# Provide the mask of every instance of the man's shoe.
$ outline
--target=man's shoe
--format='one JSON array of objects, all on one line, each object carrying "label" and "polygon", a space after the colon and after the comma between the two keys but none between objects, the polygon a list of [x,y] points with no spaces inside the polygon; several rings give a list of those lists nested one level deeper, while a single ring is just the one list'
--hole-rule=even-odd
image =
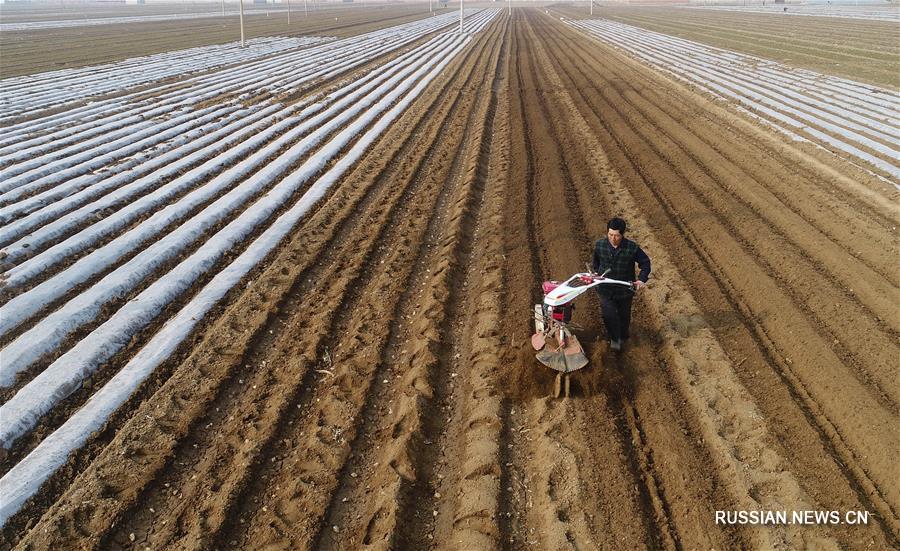
[{"label": "man's shoe", "polygon": [[611,350],[618,351],[620,351],[622,347],[622,344],[620,340],[611,340],[610,342],[610,346]]}]

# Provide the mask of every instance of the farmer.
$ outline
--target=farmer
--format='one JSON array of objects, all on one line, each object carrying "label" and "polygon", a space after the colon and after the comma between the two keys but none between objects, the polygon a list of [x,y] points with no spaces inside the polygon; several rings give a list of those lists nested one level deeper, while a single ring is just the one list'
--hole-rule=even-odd
[{"label": "farmer", "polygon": [[[597,290],[601,303],[602,316],[607,329],[611,349],[618,351],[629,337],[630,314],[634,292],[643,288],[647,281],[651,270],[651,262],[649,257],[636,243],[625,238],[626,221],[617,217],[608,221],[606,238],[598,240],[595,244],[593,253],[592,268],[595,273],[606,273],[607,278],[634,282],[634,289],[618,285],[599,285]],[[635,263],[641,269],[635,281]]]}]

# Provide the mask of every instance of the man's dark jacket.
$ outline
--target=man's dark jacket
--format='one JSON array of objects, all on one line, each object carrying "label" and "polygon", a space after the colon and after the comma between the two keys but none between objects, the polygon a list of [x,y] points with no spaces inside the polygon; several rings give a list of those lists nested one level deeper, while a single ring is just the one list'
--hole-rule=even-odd
[{"label": "man's dark jacket", "polygon": [[[636,243],[623,237],[622,241],[618,248],[613,247],[607,238],[600,239],[595,243],[592,262],[592,267],[595,273],[602,273],[608,269],[611,270],[605,276],[609,278],[626,281],[634,281],[635,264],[639,265],[640,271],[637,279],[646,283],[651,270],[650,258]],[[601,295],[614,297],[630,294],[630,290],[622,286],[601,285],[596,288]]]}]

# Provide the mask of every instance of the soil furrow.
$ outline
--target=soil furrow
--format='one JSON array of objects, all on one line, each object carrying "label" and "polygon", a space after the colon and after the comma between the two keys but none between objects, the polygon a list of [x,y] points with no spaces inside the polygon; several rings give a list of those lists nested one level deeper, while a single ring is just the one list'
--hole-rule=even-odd
[{"label": "soil furrow", "polygon": [[[762,264],[761,251],[754,252],[747,242],[738,237],[739,229],[730,222],[713,223],[711,218],[713,205],[697,201],[697,195],[689,193],[686,188],[682,187],[667,195],[668,201],[676,201],[673,206],[674,210],[684,213],[692,212],[689,220],[703,220],[702,229],[691,230],[699,240],[709,241],[711,236],[732,235],[735,239],[734,246],[726,248],[722,240],[718,239],[716,245],[707,244],[703,247],[708,250],[718,265],[732,269],[738,269],[745,274],[740,283],[751,280],[750,285],[765,290],[764,295],[767,300],[753,305],[754,316],[770,317],[767,313],[776,309],[780,316],[762,322],[770,334],[779,336],[776,340],[776,354],[790,359],[789,354],[781,350],[796,350],[797,340],[809,344],[805,352],[797,351],[804,358],[800,366],[815,366],[818,373],[828,365],[833,371],[834,380],[844,380],[843,393],[853,393],[855,403],[868,405],[865,412],[866,422],[885,428],[891,425],[892,413],[875,407],[866,397],[869,393],[860,387],[856,388],[848,384],[848,377],[842,374],[846,367],[829,345],[831,335],[817,336],[818,330],[815,324],[808,325],[801,322],[802,302],[791,291],[790,287],[766,281],[773,272],[773,265]],[[866,456],[866,450],[874,450],[881,446],[872,441],[865,443],[857,429],[843,429],[849,433],[845,438],[854,436],[861,448],[859,452]],[[826,389],[820,374],[810,376],[811,381],[805,384],[818,386],[820,395],[826,397],[833,396],[834,389]],[[881,462],[881,479],[886,482],[889,469],[887,463]],[[750,292],[742,292],[745,297],[763,296]],[[659,165],[653,170],[664,173],[668,170]],[[753,258],[751,262],[736,262],[740,258]],[[787,341],[785,337],[792,334],[796,340]],[[795,316],[790,314],[792,308],[799,311]],[[753,270],[751,266],[757,262],[760,268]],[[784,265],[786,260],[779,260],[777,264]],[[850,379],[855,378],[855,372],[850,372]],[[668,159],[663,158],[663,163],[671,163]],[[746,253],[739,252],[740,248],[745,248]],[[729,275],[730,280],[735,281],[735,276]],[[782,305],[775,307],[775,300]],[[648,144],[645,137],[641,142]],[[673,180],[682,179],[675,176]]]},{"label": "soil furrow", "polygon": [[[483,237],[486,232],[483,209],[492,152],[492,138],[498,101],[496,92],[505,55],[505,41],[496,38],[484,71],[491,76],[478,93],[482,100],[474,118],[466,128],[477,128],[465,141],[471,145],[457,179],[462,180],[459,197],[451,209],[444,239],[431,264],[437,267],[430,286],[434,291],[421,307],[425,319],[417,331],[426,336],[435,332],[441,335],[432,360],[420,366],[428,370],[433,394],[427,402],[418,401],[421,440],[432,443],[418,458],[415,465],[416,483],[401,489],[399,518],[415,519],[412,523],[402,523],[393,536],[394,545],[408,547],[424,540],[449,541],[452,528],[464,519],[470,521],[475,516],[487,517],[494,525],[498,514],[496,501],[487,496],[495,492],[500,471],[496,456],[463,456],[462,470],[457,471],[455,444],[464,430],[496,426],[496,415],[482,415],[466,424],[452,421],[466,416],[466,393],[472,391],[475,376],[467,359],[479,354],[469,343],[474,339],[472,321],[481,314],[468,299],[473,296],[473,287],[480,284],[482,273],[479,268]],[[488,485],[489,494],[473,496],[480,510],[472,512],[470,503],[461,499],[457,512],[447,505],[439,505],[441,492],[448,496],[460,485],[477,478]],[[480,528],[485,535],[496,537],[496,528],[484,522]],[[505,37],[510,20],[505,19],[496,36]],[[456,540],[455,545],[462,549],[468,548],[466,542]],[[490,393],[490,388],[480,387],[479,394]],[[422,523],[421,509],[427,512]],[[439,514],[426,515],[429,509]]]},{"label": "soil furrow", "polygon": [[[634,408],[627,390],[623,392],[617,390],[612,393],[612,411],[624,411],[625,415],[618,416],[622,444],[627,453],[632,472],[640,475],[643,485],[641,489],[645,501],[654,512],[655,528],[659,540],[656,544],[669,548],[678,546],[672,536],[673,532],[668,506],[665,502],[659,478],[654,472],[643,441],[640,417]],[[588,251],[592,240],[588,237],[585,225],[587,218],[582,208],[582,198],[576,189],[572,172],[579,164],[577,158],[567,158],[576,146],[565,137],[574,134],[567,128],[558,128],[558,122],[564,119],[564,113],[552,115],[547,96],[539,96],[539,103],[546,119],[554,129],[555,141],[559,144],[563,160],[560,164],[565,193],[565,201],[572,224],[572,236],[576,242],[583,243],[581,250]],[[545,79],[549,88],[557,90],[554,99],[565,94],[559,76],[549,67],[559,67],[558,63],[549,61],[546,50],[532,30],[530,40],[535,46],[535,56],[546,69]],[[589,184],[592,175],[588,169],[577,180]],[[596,327],[599,322],[594,308],[589,327]],[[594,203],[585,197],[583,204],[588,208]],[[593,332],[589,330],[583,333],[589,339]],[[553,101],[554,106],[560,105],[560,101]],[[599,224],[594,224],[597,232],[600,228]]]},{"label": "soil furrow", "polygon": [[[721,175],[714,169],[706,168],[722,166],[721,162],[703,162],[689,149],[692,137],[675,136],[681,126],[664,128],[665,114],[653,107],[651,112],[643,114],[652,124],[651,130],[641,130],[647,143],[653,143],[657,152],[672,162],[673,169],[700,200],[721,218],[757,216],[757,221],[743,220],[733,224],[735,234],[741,234],[744,245],[760,259],[772,258],[765,267],[766,272],[789,281],[801,283],[800,288],[791,293],[794,303],[801,306],[806,316],[819,326],[826,341],[841,345],[835,347],[845,364],[854,366],[860,381],[873,389],[874,397],[896,414],[900,388],[896,384],[892,368],[893,354],[889,345],[872,345],[875,338],[885,343],[893,341],[896,337],[885,320],[893,317],[894,313],[882,307],[882,298],[893,293],[895,288],[876,274],[868,273],[838,246],[811,235],[800,221],[782,222],[778,204],[756,204],[746,178],[741,175]],[[632,105],[627,92],[610,97],[609,103],[617,105]],[[851,274],[857,277],[844,280],[844,286],[858,288],[854,293],[834,286],[829,282]],[[852,336],[857,329],[870,336],[864,347]],[[778,243],[779,250],[774,255],[758,243]],[[687,159],[679,163],[673,162],[679,154],[686,155]],[[789,264],[782,259],[789,255],[795,260]],[[652,131],[657,138],[651,142],[648,137]],[[812,258],[804,251],[813,251],[817,258]],[[801,286],[804,281],[810,282],[806,289]],[[785,229],[773,231],[778,226]]]},{"label": "soil furrow", "polygon": [[[338,315],[331,327],[313,339],[304,334],[306,323],[314,325],[318,316],[324,321],[328,313],[323,312],[309,320],[292,320],[279,338],[284,342],[274,348],[279,351],[269,363],[289,361],[292,353],[283,351],[293,349],[300,353],[304,349],[317,349],[319,373],[312,366],[306,367],[305,376],[295,378],[300,382],[297,386],[296,395],[287,400],[285,405],[296,405],[297,412],[284,409],[278,416],[279,422],[263,440],[264,444],[250,472],[241,477],[252,486],[253,481],[264,480],[267,464],[264,460],[269,457],[277,460],[282,458],[272,451],[283,437],[289,437],[295,422],[301,427],[305,417],[310,417],[310,400],[323,392],[319,386],[328,387],[330,376],[322,373],[331,370],[337,371],[333,365],[341,361],[340,355],[331,346],[328,337],[332,335],[343,334],[348,321]],[[373,266],[391,248],[385,245],[396,238],[369,233],[365,234],[370,240],[367,248],[361,243],[348,243],[342,254],[336,254],[337,258],[345,257],[337,263],[329,273],[324,273],[311,277],[322,282],[323,289],[313,289],[305,293],[317,299],[298,301],[297,310],[305,312],[315,309],[318,301],[335,302],[330,297],[334,291],[327,286],[342,287],[346,294],[339,302],[338,311],[353,311],[359,306],[360,294],[356,289],[366,287],[367,282],[379,272],[360,273],[354,278],[352,265],[362,267],[366,263],[353,260],[354,254],[367,259]],[[229,501],[235,505],[243,503],[244,507],[231,507],[231,513],[222,513],[222,521],[210,531],[236,532],[230,526],[241,525],[245,515],[251,514],[256,507],[257,499],[246,499],[245,490],[238,490],[234,490],[236,497]],[[370,219],[372,226],[384,229],[394,228],[399,226],[389,220],[418,216],[409,212],[402,215],[395,210],[409,203],[408,193],[396,193],[384,204],[390,204],[394,208],[384,210],[385,220]],[[338,286],[334,285],[339,278],[345,278],[348,283]],[[215,538],[227,545],[228,539],[224,534]],[[273,397],[258,401],[274,402]],[[284,343],[296,343],[288,347]],[[243,401],[248,398],[245,391]]]},{"label": "soil furrow", "polygon": [[[540,297],[538,290],[541,276],[539,250],[536,242],[534,188],[535,166],[529,121],[525,114],[525,103],[521,95],[526,85],[520,61],[527,47],[520,42],[518,28],[521,23],[521,14],[515,13],[513,21],[513,30],[509,37],[511,54],[507,69],[511,87],[520,93],[509,95],[510,129],[509,160],[506,178],[509,191],[504,199],[504,225],[507,229],[503,235],[504,261],[514,265],[513,259],[522,259],[515,268],[507,270],[505,280],[507,292],[503,306],[505,311],[514,315],[503,318],[502,326],[509,348],[500,376],[509,382],[506,395],[514,394],[505,407],[503,449],[505,477],[501,490],[501,497],[510,516],[508,541],[502,542],[505,549],[518,549],[537,542],[534,535],[534,527],[528,527],[528,515],[532,505],[525,466],[525,453],[520,432],[527,429],[522,424],[519,402],[542,392],[521,383],[523,373],[531,366],[530,347],[527,337],[533,329],[532,306]],[[512,350],[527,350],[520,358],[511,358]],[[549,384],[549,376],[544,382]]]},{"label": "soil furrow", "polygon": [[[291,200],[281,205],[264,221],[237,244],[215,261],[213,265],[192,283],[190,288],[158,314],[151,323],[134,335],[127,346],[98,368],[85,383],[82,392],[77,392],[63,400],[41,423],[42,431],[34,431],[20,440],[13,448],[11,456],[22,457],[39,444],[43,434],[58,427],[68,416],[59,413],[75,411],[90,395],[90,390],[104,384],[116,371],[112,366],[120,366],[149,340],[158,327],[182,307],[225,266],[237,256],[276,219],[291,207],[326,168],[309,178],[293,195]],[[4,402],[10,398],[36,375],[60,357],[69,349],[106,321],[123,305],[132,300],[154,283],[157,275],[165,274],[192,254],[202,249],[208,237],[212,236],[231,222],[232,218],[226,217],[212,224],[203,234],[177,255],[161,264],[157,269],[126,294],[115,298],[103,304],[97,317],[71,333],[58,348],[44,356],[20,375],[14,386],[4,390],[1,395]],[[232,216],[237,216],[252,205],[254,200],[264,196],[277,182],[268,185],[251,199],[238,207]],[[128,261],[131,257],[118,260],[114,265],[76,289],[84,289],[100,280],[110,271]],[[284,174],[290,174],[293,169],[301,165],[305,160],[298,160]],[[308,160],[315,152],[303,157]],[[66,297],[78,291],[73,289]]]},{"label": "soil furrow", "polygon": [[442,538],[458,549],[493,548],[503,547],[511,541],[510,518],[512,513],[503,487],[511,482],[507,465],[509,458],[503,444],[508,441],[509,419],[508,409],[502,402],[500,371],[505,341],[501,333],[500,305],[504,304],[505,286],[505,270],[502,260],[503,206],[507,183],[505,177],[509,161],[509,142],[507,113],[503,106],[508,105],[509,17],[501,39],[503,43],[493,79],[490,121],[486,126],[490,133],[487,152],[480,162],[486,164],[484,199],[473,250],[477,251],[466,278],[470,283],[470,306],[462,308],[467,313],[466,334],[459,341],[472,344],[462,356],[459,369],[464,374],[466,385],[460,390],[459,427],[455,436],[458,447],[450,450],[462,463],[457,493],[448,482],[442,490],[449,498],[452,514],[438,516],[452,519],[451,531]]},{"label": "soil furrow", "polygon": [[[647,178],[652,181],[659,181],[658,179],[652,176],[652,173],[648,172],[648,169],[642,168],[648,163],[643,158],[638,156],[637,152],[641,151],[641,147],[636,145],[622,145],[622,142],[613,142],[614,146],[606,148],[612,151],[618,155],[624,154],[624,158],[631,158],[628,162],[631,166],[623,165],[619,164],[619,170],[624,172],[623,174],[635,173],[639,174],[641,179]],[[845,464],[848,458],[846,454],[847,454],[846,448],[840,439],[836,440],[832,437],[829,437],[830,443],[836,447],[838,451],[843,450],[843,453],[839,453],[837,454],[842,457]],[[666,207],[670,209],[667,216],[676,221],[679,225],[697,219],[696,217],[690,217],[686,218],[682,215],[672,213],[678,210],[672,211],[670,207]],[[641,195],[646,193],[646,190],[655,191],[655,188],[649,188],[644,185],[646,184],[631,184],[630,187],[644,192]],[[809,413],[804,404],[801,404],[801,410],[805,410],[807,413],[801,413],[801,417],[807,415],[811,418],[816,418],[815,413]],[[815,479],[821,477],[822,473],[807,473],[807,479]],[[770,362],[780,369],[782,366],[791,365],[783,361],[779,361],[775,362]],[[700,290],[698,296],[709,299],[709,292]],[[711,273],[716,273],[716,277],[720,278],[720,286],[722,283],[722,276],[714,269]],[[864,484],[867,488],[866,493],[870,492],[873,488],[870,482],[869,484]],[[709,312],[717,317],[716,311],[721,311],[721,307],[717,307],[717,308]],[[781,427],[783,431],[786,428],[790,430],[798,430],[796,426],[790,426],[788,427]],[[678,243],[678,241],[674,238],[669,239],[670,245]],[[850,467],[850,471],[856,471],[856,476],[862,473],[857,469]],[[608,110],[612,110],[614,106],[605,105],[604,109]],[[723,330],[727,333],[731,329],[725,326],[719,330]],[[790,423],[792,425],[798,422],[802,423],[806,420],[797,420]],[[764,364],[769,362],[769,358],[765,357],[762,360]],[[799,461],[800,464],[809,463],[808,459]],[[601,109],[600,111],[594,113],[595,116],[600,117],[597,113],[602,113],[606,112]],[[756,390],[757,390],[758,386],[751,385],[747,387]],[[825,429],[818,429],[823,431],[826,433],[833,433],[833,430],[829,431]],[[810,440],[806,435],[803,435],[803,439],[806,441]],[[737,306],[736,311],[745,311],[745,310]],[[694,287],[697,289],[707,289],[707,287],[700,286],[702,287]],[[758,338],[751,334],[751,340],[755,340]],[[701,300],[701,303],[708,303],[708,300]],[[693,236],[692,232],[687,232],[687,235]],[[607,115],[601,118],[612,118]],[[845,469],[841,466],[839,466],[840,471]],[[834,472],[834,467],[832,467],[829,471]],[[764,356],[768,356],[768,353],[764,351]],[[826,427],[830,424],[826,419]],[[754,333],[757,331],[751,325],[751,329],[754,329]],[[852,465],[856,461],[851,460],[850,459]],[[734,302],[735,306],[740,302]],[[749,319],[755,319],[752,315]],[[812,411],[818,411],[817,407]],[[653,224],[658,228],[660,228],[660,226]],[[845,496],[840,499],[846,499],[846,496]],[[615,131],[615,126],[613,126],[613,131]],[[803,392],[802,387],[799,391]],[[863,500],[867,501],[864,496]],[[764,400],[764,402],[768,402],[768,400]],[[865,475],[862,476],[865,480]],[[683,264],[686,261],[682,261]],[[820,491],[823,488],[819,488]],[[648,205],[652,203],[647,203]]]},{"label": "soil furrow", "polygon": [[[328,417],[329,426],[338,428],[344,436],[342,445],[338,450],[317,452],[316,460],[310,459],[305,465],[278,464],[272,473],[264,473],[256,478],[262,482],[240,501],[248,505],[234,514],[240,520],[248,519],[248,526],[222,534],[219,539],[225,544],[248,537],[274,522],[279,528],[275,541],[305,533],[303,545],[311,545],[323,512],[324,501],[332,494],[330,476],[342,470],[355,440],[356,426],[344,426],[349,420],[365,418],[361,404],[384,374],[378,366],[370,370],[358,355],[376,357],[385,337],[380,325],[382,319],[393,319],[389,313],[380,311],[392,306],[397,307],[405,302],[402,297],[391,298],[398,293],[402,293],[402,285],[409,277],[404,266],[412,263],[409,256],[422,239],[406,232],[386,241],[384,246],[385,266],[375,273],[392,273],[391,287],[373,281],[372,289],[363,293],[364,303],[348,310],[373,312],[358,319],[348,318],[338,324],[331,333],[353,338],[357,344],[348,348],[341,342],[330,354],[336,379],[344,378],[341,387],[352,386],[355,391],[346,397],[331,396],[335,389],[322,384],[321,388],[307,388],[308,399],[300,406],[310,405],[298,412],[297,426],[285,432],[281,441],[306,442],[301,448],[315,449],[322,447],[313,442],[317,427],[309,427],[309,422]],[[434,217],[417,214],[413,211],[399,217],[393,225],[418,227]],[[418,196],[438,198],[434,188],[439,179],[426,177],[427,185],[416,192]],[[309,461],[323,461],[331,465],[331,475],[322,478],[311,465]],[[252,510],[260,499],[271,501],[275,512]],[[275,450],[287,456],[297,452],[291,445],[275,444]],[[306,511],[298,519],[294,504],[299,498],[307,502]],[[334,410],[350,411],[348,420],[333,419]],[[400,205],[416,204],[415,195],[396,203]],[[302,483],[287,482],[299,477]],[[400,247],[390,241],[407,244]],[[424,208],[430,203],[423,203],[419,208]],[[435,212],[436,206],[429,207]]]},{"label": "soil furrow", "polygon": [[[654,503],[663,510],[662,518],[668,518],[670,535],[683,541],[669,541],[669,545],[684,545],[688,548],[714,546],[721,534],[700,528],[706,524],[695,505],[684,507],[684,503],[710,503],[707,515],[712,516],[711,504],[724,501],[713,486],[693,481],[688,487],[681,472],[702,469],[702,465],[710,461],[703,450],[695,450],[687,435],[696,428],[696,422],[682,412],[676,397],[664,398],[672,395],[670,378],[660,375],[667,371],[665,364],[659,363],[655,340],[646,337],[641,329],[636,329],[637,335],[624,359],[617,358],[600,347],[592,354],[595,362],[609,367],[606,378],[613,376],[613,380],[598,386],[610,388],[611,397],[617,400],[615,411],[625,411],[624,432],[630,435],[642,451],[640,458],[645,474],[659,479],[647,489],[658,493],[664,485],[669,499],[654,499]],[[618,180],[606,163],[595,160],[601,147],[592,143],[591,132],[578,118],[576,109],[568,96],[562,96],[557,103],[566,104],[572,113],[573,129],[560,135],[579,135],[585,138],[566,147],[567,151],[579,152],[573,157],[584,159],[589,165],[588,173],[599,179],[602,186],[589,184],[582,194],[585,205],[597,205],[606,203],[602,192],[610,194],[611,207],[617,212],[624,206],[617,184]],[[672,461],[655,461],[655,447],[660,445],[659,440],[663,443],[662,449],[679,449],[679,468],[672,465]],[[603,235],[605,218],[584,217],[585,223],[593,235]],[[571,62],[554,55],[554,64],[568,81],[573,82]],[[578,48],[570,46],[561,49],[551,33],[542,33],[553,47],[544,50],[550,52],[567,51],[578,55]],[[639,309],[645,304],[639,297],[636,303],[636,324],[649,325]],[[681,434],[673,433],[668,425],[675,421],[682,427]],[[578,82],[569,89],[581,92],[589,88]],[[651,422],[638,422],[645,415]]]},{"label": "soil furrow", "polygon": [[[381,355],[381,362],[400,384],[384,385],[366,406],[365,425],[358,435],[352,460],[344,469],[339,489],[335,492],[316,547],[328,548],[363,545],[424,545],[430,535],[434,539],[431,514],[440,460],[442,420],[454,412],[447,410],[452,384],[449,370],[433,366],[446,344],[437,340],[438,335],[449,332],[429,325],[440,324],[446,313],[435,302],[435,296],[449,297],[446,282],[440,284],[459,260],[452,247],[455,242],[453,227],[463,223],[468,186],[462,180],[471,170],[472,133],[483,124],[486,85],[483,79],[469,91],[478,103],[469,109],[469,120],[463,126],[462,148],[456,152],[449,171],[444,177],[439,211],[443,213],[431,222],[422,245],[425,255],[417,260],[412,280],[421,284],[410,288],[401,302],[407,313],[397,317],[404,322],[391,330],[388,342]],[[495,43],[490,50],[483,48],[475,73],[485,75],[500,46]],[[405,510],[411,494],[416,496],[416,510]],[[502,32],[497,23],[490,31],[493,41]],[[328,530],[334,526],[340,527],[338,532]]]},{"label": "soil furrow", "polygon": [[[591,431],[596,435],[590,452],[568,427],[579,420],[581,409],[542,400],[520,403],[512,417],[513,463],[519,464],[513,485],[526,510],[525,518],[513,520],[513,534],[526,543],[537,540],[545,547],[580,545],[613,546],[614,542],[645,542],[653,523],[652,505],[642,500],[638,488],[642,483],[640,477],[629,468],[613,416],[600,404],[595,405],[605,410],[598,425]],[[583,261],[575,253],[583,246],[572,244],[578,241],[565,197],[554,188],[566,189],[565,160],[559,140],[537,94],[544,88],[555,89],[546,79],[547,67],[539,67],[532,51],[518,59],[516,79],[520,82],[521,106],[525,135],[531,138],[518,143],[514,126],[513,144],[522,143],[526,151],[514,153],[514,160],[527,160],[528,166],[513,162],[510,183],[521,179],[521,171],[534,175],[524,184],[531,188],[532,212],[541,214],[532,227],[536,248],[526,254],[538,256],[539,262],[529,281],[522,281],[526,288],[509,290],[529,298],[537,294],[542,277],[562,275],[561,270],[578,271]],[[600,510],[598,501],[589,497],[588,491],[598,491],[624,506],[614,515],[622,524],[614,541],[609,532],[592,530],[595,516],[602,520],[612,512]],[[530,51],[537,42],[529,21],[518,18],[516,41],[528,45]],[[529,378],[534,374],[552,381],[548,370],[528,359],[512,376]],[[521,343],[531,331],[532,301],[514,309],[528,323],[517,331]],[[621,468],[593,468],[601,463],[620,464]],[[540,394],[550,390],[549,384],[535,391]],[[577,316],[579,325],[584,325],[585,316]],[[528,131],[529,127],[542,129],[538,132]],[[526,434],[534,428],[536,433]]]},{"label": "soil furrow", "polygon": [[[360,186],[366,193],[347,194],[346,192],[338,192],[338,196],[348,201],[341,212],[347,213],[351,212],[354,206],[362,211],[366,210],[372,201],[376,201],[378,194],[371,190],[372,186]],[[394,163],[393,159],[404,158],[413,147],[408,139],[402,142],[402,148],[395,148],[389,157],[385,157],[383,164]],[[329,263],[328,256],[324,257],[316,257],[314,264],[307,268],[303,276],[311,281],[316,280],[321,267],[316,265],[316,263]],[[4,464],[11,465],[16,462],[16,457],[23,456],[26,449],[32,446],[22,446],[22,449],[16,448],[7,457]],[[417,136],[428,119],[420,118],[414,127],[410,129],[410,136]],[[111,366],[121,366],[127,360],[127,356],[122,356],[120,362],[118,357],[107,363]],[[106,379],[98,379],[96,374],[91,388],[98,388]],[[333,227],[327,228],[323,226],[322,231],[315,231],[316,235],[323,234],[328,235],[327,230],[338,232]],[[35,432],[41,434],[47,433],[49,428],[41,426]],[[337,219],[341,221],[341,227],[347,224],[348,215]],[[300,294],[308,292],[308,288],[302,286],[295,291]],[[68,413],[62,413],[59,417],[60,421],[53,421],[57,424],[68,417]],[[137,348],[131,347],[128,352],[129,356]],[[329,249],[325,249],[324,255],[332,254]],[[447,94],[447,89],[442,89],[442,96]],[[64,412],[71,411],[67,408],[63,408]],[[112,368],[111,373],[116,370]]]}]

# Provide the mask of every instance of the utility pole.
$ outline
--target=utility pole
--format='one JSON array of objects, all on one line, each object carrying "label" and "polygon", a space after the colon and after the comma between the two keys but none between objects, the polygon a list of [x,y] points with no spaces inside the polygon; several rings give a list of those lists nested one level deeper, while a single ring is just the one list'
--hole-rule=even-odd
[{"label": "utility pole", "polygon": [[240,47],[243,48],[245,47],[245,42],[244,21],[243,0],[239,0],[240,27],[241,43]]},{"label": "utility pole", "polygon": [[460,34],[464,33],[463,32],[463,0],[460,0]]},{"label": "utility pole", "polygon": [[290,1],[291,0],[287,0],[288,10],[288,25],[290,25],[291,12]]},{"label": "utility pole", "polygon": [[508,12],[511,17],[511,0],[508,0]]},{"label": "utility pole", "polygon": [[222,16],[225,17],[225,0],[222,0]]},{"label": "utility pole", "polygon": [[592,17],[593,13],[593,0],[589,0],[590,4],[590,14]]},{"label": "utility pole", "polygon": [[304,9],[305,17],[308,17],[308,0],[304,0]]}]

